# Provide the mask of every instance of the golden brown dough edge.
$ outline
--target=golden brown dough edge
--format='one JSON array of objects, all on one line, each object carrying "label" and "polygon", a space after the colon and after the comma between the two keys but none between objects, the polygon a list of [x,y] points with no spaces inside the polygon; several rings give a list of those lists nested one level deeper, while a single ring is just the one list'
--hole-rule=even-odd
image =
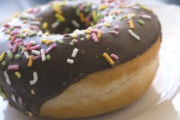
[{"label": "golden brown dough edge", "polygon": [[136,58],[129,61],[114,68],[112,68],[91,74],[82,80],[72,85],[68,88],[60,95],[46,102],[42,105],[40,109],[39,116],[44,116],[56,118],[77,118],[93,116],[98,115],[119,109],[126,106],[130,104],[142,96],[151,84],[156,74],[157,69],[159,65],[159,60],[158,53],[160,48],[161,38],[159,37],[156,43],[149,49],[144,53]]}]

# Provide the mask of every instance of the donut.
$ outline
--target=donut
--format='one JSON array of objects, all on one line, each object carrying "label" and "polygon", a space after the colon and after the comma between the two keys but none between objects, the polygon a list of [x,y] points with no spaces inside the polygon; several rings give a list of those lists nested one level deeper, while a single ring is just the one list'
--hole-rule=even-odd
[{"label": "donut", "polygon": [[161,31],[161,26],[158,18],[151,9],[139,3],[132,2],[125,0],[104,0],[94,1],[86,0],[84,1],[78,0],[72,1],[53,1],[45,5],[38,6],[34,8],[30,8],[23,12],[15,14],[0,27],[0,92],[4,99],[8,100],[10,105],[28,116],[43,116],[55,118],[80,118],[94,116],[117,110],[126,106],[134,102],[142,96],[147,90],[151,84],[156,74],[159,64],[159,59],[158,55],[161,43],[162,36]]}]

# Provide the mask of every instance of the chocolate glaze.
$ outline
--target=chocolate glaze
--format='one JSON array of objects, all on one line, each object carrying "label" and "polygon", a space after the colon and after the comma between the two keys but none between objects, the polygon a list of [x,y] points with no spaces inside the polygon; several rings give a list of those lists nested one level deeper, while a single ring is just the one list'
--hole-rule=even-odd
[{"label": "chocolate glaze", "polygon": [[[103,14],[108,11],[119,10],[123,10],[123,12],[117,15],[113,20],[112,16],[106,17],[101,17],[112,26],[108,27],[103,26],[99,29],[102,33],[102,36],[97,43],[92,41],[94,39],[86,40],[86,32],[83,35],[77,32],[77,38],[78,42],[73,45],[70,45],[72,39],[72,34],[69,34],[70,38],[64,40],[63,35],[58,34],[46,36],[42,36],[26,37],[23,41],[29,42],[34,40],[45,50],[50,47],[41,43],[41,39],[54,40],[61,39],[65,42],[62,44],[57,44],[57,47],[51,50],[49,53],[51,55],[51,59],[44,62],[40,59],[34,61],[32,67],[28,67],[28,61],[23,54],[19,51],[13,54],[14,55],[18,53],[22,54],[22,58],[18,60],[14,58],[11,60],[6,56],[4,60],[8,63],[4,66],[0,63],[0,85],[2,88],[3,93],[5,93],[11,105],[26,114],[30,112],[34,115],[38,114],[39,109],[44,102],[59,95],[72,84],[80,80],[88,75],[108,68],[112,69],[112,65],[110,65],[102,55],[105,52],[109,54],[115,54],[120,57],[118,60],[114,60],[115,62],[115,66],[126,62],[141,55],[153,45],[161,35],[161,29],[160,24],[157,17],[152,12],[142,9],[135,9],[130,7],[124,8],[119,8],[119,4],[115,3],[110,3],[111,7],[104,10],[97,10],[98,12]],[[52,2],[47,5],[39,7],[40,11],[35,14],[35,18],[42,19],[41,23],[45,22],[49,23],[48,29],[50,33],[62,33],[66,27],[69,27],[71,33],[75,28],[70,21],[75,20],[80,24],[80,29],[85,29],[86,25],[81,22],[80,18],[76,14],[76,8],[74,8],[74,5],[79,6],[83,4],[78,1],[68,1],[65,6],[62,6],[62,15],[67,19],[63,24],[63,22],[55,29],[51,28],[51,25],[55,20],[56,22],[55,13],[52,8]],[[136,14],[136,18],[132,18],[135,28],[133,31],[142,39],[139,41],[134,38],[128,33],[129,27],[127,18],[120,21],[120,17],[132,13]],[[9,51],[10,49],[8,45],[9,41],[7,38],[7,34],[4,33],[4,27],[2,27],[0,34],[0,54],[5,51]],[[20,24],[20,26],[25,26],[22,22],[22,20],[17,17],[10,22],[11,26],[15,25]],[[120,26],[119,35],[113,35],[107,32],[114,30],[113,28],[116,24]],[[38,75],[38,80],[36,84],[30,86],[30,81],[33,80],[33,72],[36,71]],[[89,12],[85,13],[86,16],[91,15],[94,8],[92,7],[97,6],[97,7],[101,4],[94,1],[93,6],[89,7]],[[13,64],[17,64],[21,67],[17,70],[7,70],[8,65],[12,65]],[[143,12],[153,17],[151,19],[144,19],[138,15]],[[79,50],[75,58],[71,57],[74,48],[78,48]],[[7,71],[11,84],[9,85],[6,81],[4,71]],[[141,19],[146,24],[142,27],[137,21]],[[67,63],[67,58],[75,60],[73,64]],[[20,72],[22,77],[18,78],[15,74],[16,71]],[[31,90],[34,90],[35,94],[31,94]],[[84,6],[90,3],[83,2]],[[99,18],[96,24],[101,23]],[[29,22],[26,27],[24,28],[29,28]],[[13,94],[15,98],[13,101],[12,96]],[[85,40],[79,40],[83,37]],[[95,26],[92,28],[97,29],[97,27]],[[16,30],[21,31],[21,28]],[[42,31],[41,25],[39,27]],[[129,6],[132,3],[128,3]],[[31,54],[30,50],[28,54]],[[123,4],[125,3],[117,2]]]}]

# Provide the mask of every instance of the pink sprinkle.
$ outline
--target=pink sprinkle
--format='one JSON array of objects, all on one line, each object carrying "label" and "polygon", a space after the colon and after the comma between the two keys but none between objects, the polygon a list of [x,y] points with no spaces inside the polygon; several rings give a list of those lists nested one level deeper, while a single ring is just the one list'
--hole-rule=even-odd
[{"label": "pink sprinkle", "polygon": [[113,54],[110,54],[112,55],[110,56],[116,60],[120,59],[119,58],[117,55]]},{"label": "pink sprinkle", "polygon": [[15,30],[16,31],[12,31],[10,35],[20,34],[19,33],[19,31]]},{"label": "pink sprinkle", "polygon": [[114,28],[115,30],[119,30],[120,26],[119,25],[115,25]]},{"label": "pink sprinkle", "polygon": [[98,42],[99,41],[95,33],[92,33],[92,37],[94,40],[94,42]]},{"label": "pink sprinkle", "polygon": [[102,26],[101,24],[97,24],[96,27],[100,29]]},{"label": "pink sprinkle", "polygon": [[56,44],[52,44],[47,50],[46,48],[45,54],[47,54],[54,48],[58,46]]},{"label": "pink sprinkle", "polygon": [[110,34],[117,35],[120,33],[116,31],[109,31]]},{"label": "pink sprinkle", "polygon": [[79,41],[77,39],[73,39],[72,41],[73,43],[77,43]]},{"label": "pink sprinkle", "polygon": [[19,47],[23,45],[23,42],[19,42],[18,44],[18,48]]},{"label": "pink sprinkle", "polygon": [[103,19],[101,19],[100,22],[102,22],[102,23],[106,21]]},{"label": "pink sprinkle", "polygon": [[41,48],[41,46],[39,45],[35,45],[37,46],[30,47],[29,51],[30,50],[36,50]]},{"label": "pink sprinkle", "polygon": [[21,26],[19,25],[15,26],[12,27],[16,28],[21,28]]},{"label": "pink sprinkle", "polygon": [[15,53],[16,52],[18,47],[18,43],[17,43],[13,46],[12,53]]},{"label": "pink sprinkle", "polygon": [[13,47],[10,43],[9,46],[10,50],[14,49],[13,48]]},{"label": "pink sprinkle", "polygon": [[17,39],[13,42],[16,43],[18,42],[18,43],[22,41],[22,38],[18,39]]},{"label": "pink sprinkle", "polygon": [[21,105],[22,103],[22,97],[19,96],[18,99],[18,101]]},{"label": "pink sprinkle", "polygon": [[142,11],[142,12],[139,13],[139,16],[145,15],[146,13]]},{"label": "pink sprinkle", "polygon": [[17,37],[17,34],[14,34],[14,35],[11,40],[10,42],[12,45]]},{"label": "pink sprinkle", "polygon": [[95,32],[98,33],[98,29],[90,29],[91,32]]},{"label": "pink sprinkle", "polygon": [[33,59],[34,61],[40,59],[41,57],[41,55],[37,56],[34,56]]},{"label": "pink sprinkle", "polygon": [[4,26],[5,28],[9,28],[11,26],[9,24],[5,24]]},{"label": "pink sprinkle", "polygon": [[19,69],[19,65],[9,65],[8,68],[8,70],[18,70]]},{"label": "pink sprinkle", "polygon": [[34,10],[33,14],[37,14],[40,10],[40,8],[39,8],[35,10]]}]

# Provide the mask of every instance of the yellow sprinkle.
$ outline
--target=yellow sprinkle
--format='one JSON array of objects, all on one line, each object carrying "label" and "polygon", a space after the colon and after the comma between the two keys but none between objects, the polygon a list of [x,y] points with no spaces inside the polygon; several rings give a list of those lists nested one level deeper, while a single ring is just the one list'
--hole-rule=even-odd
[{"label": "yellow sprinkle", "polygon": [[109,6],[106,4],[102,4],[99,6],[99,10],[103,10],[107,8]]},{"label": "yellow sprinkle", "polygon": [[45,43],[47,46],[53,43],[53,41],[51,40],[46,41]]},{"label": "yellow sprinkle", "polygon": [[33,117],[33,116],[32,112],[28,112],[29,117]]},{"label": "yellow sprinkle", "polygon": [[62,22],[66,21],[65,20],[65,18],[60,14],[56,14],[55,17]]},{"label": "yellow sprinkle", "polygon": [[108,62],[112,65],[116,64],[115,63],[110,57],[107,53],[103,53],[103,55]]},{"label": "yellow sprinkle", "polygon": [[19,16],[19,13],[15,13],[13,16],[14,18]]},{"label": "yellow sprinkle", "polygon": [[134,29],[134,24],[132,20],[129,20],[128,22],[131,29]]},{"label": "yellow sprinkle", "polygon": [[91,21],[90,24],[92,26],[94,26],[94,22]]},{"label": "yellow sprinkle", "polygon": [[85,22],[85,20],[86,22],[85,17],[83,13],[80,13],[80,18],[81,22]]},{"label": "yellow sprinkle", "polygon": [[22,32],[25,33],[29,31],[27,29],[23,29]]},{"label": "yellow sprinkle", "polygon": [[131,16],[133,18],[137,17],[136,16],[136,14],[132,13]]},{"label": "yellow sprinkle", "polygon": [[34,96],[35,92],[32,88],[31,92]]},{"label": "yellow sprinkle", "polygon": [[48,36],[49,36],[49,32],[46,32],[45,35]]},{"label": "yellow sprinkle", "polygon": [[99,30],[98,29],[97,37],[100,38],[102,37],[102,32]]},{"label": "yellow sprinkle", "polygon": [[104,26],[106,27],[110,27],[110,24],[106,22],[104,22]]},{"label": "yellow sprinkle", "polygon": [[89,30],[85,30],[86,35],[87,34],[90,34],[93,33]]},{"label": "yellow sprinkle", "polygon": [[21,77],[21,75],[18,71],[14,73],[16,74],[15,75],[19,78]]},{"label": "yellow sprinkle", "polygon": [[95,23],[97,20],[97,11],[94,10],[92,14],[93,14],[93,19]]},{"label": "yellow sprinkle", "polygon": [[42,39],[41,42],[42,43],[44,43],[45,44],[47,40],[46,39]]},{"label": "yellow sprinkle", "polygon": [[53,5],[53,10],[57,13],[62,14],[62,12],[60,8],[59,4],[55,3]]},{"label": "yellow sprinkle", "polygon": [[48,23],[46,22],[44,22],[42,26],[43,29],[46,30],[48,26]]},{"label": "yellow sprinkle", "polygon": [[89,40],[91,37],[91,35],[86,35],[86,39]]},{"label": "yellow sprinkle", "polygon": [[7,99],[7,95],[3,92],[1,94],[4,99]]},{"label": "yellow sprinkle", "polygon": [[72,35],[72,39],[73,37],[74,39],[78,37],[77,36],[76,33],[73,33]]},{"label": "yellow sprinkle", "polygon": [[6,52],[2,52],[1,56],[0,57],[0,61],[3,61],[6,55]]},{"label": "yellow sprinkle", "polygon": [[33,56],[32,55],[30,56],[29,57],[28,67],[32,67],[33,61]]}]

